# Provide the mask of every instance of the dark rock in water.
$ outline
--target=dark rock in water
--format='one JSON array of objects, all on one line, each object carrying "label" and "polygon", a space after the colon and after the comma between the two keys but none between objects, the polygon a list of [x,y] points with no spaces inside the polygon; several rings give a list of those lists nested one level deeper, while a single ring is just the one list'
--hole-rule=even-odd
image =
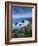
[{"label": "dark rock in water", "polygon": [[15,25],[19,24],[17,23],[16,21]]},{"label": "dark rock in water", "polygon": [[20,27],[22,24],[19,24]]},{"label": "dark rock in water", "polygon": [[24,23],[24,20],[22,20],[22,23]]}]

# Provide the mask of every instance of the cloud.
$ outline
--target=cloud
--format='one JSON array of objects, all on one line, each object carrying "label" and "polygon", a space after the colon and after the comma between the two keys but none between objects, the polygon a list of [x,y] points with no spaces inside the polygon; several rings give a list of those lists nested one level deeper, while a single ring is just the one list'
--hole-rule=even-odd
[{"label": "cloud", "polygon": [[30,13],[20,14],[16,14],[18,15],[12,14],[12,18],[18,18],[16,19],[23,18],[27,18],[32,17],[32,13],[28,12]]}]

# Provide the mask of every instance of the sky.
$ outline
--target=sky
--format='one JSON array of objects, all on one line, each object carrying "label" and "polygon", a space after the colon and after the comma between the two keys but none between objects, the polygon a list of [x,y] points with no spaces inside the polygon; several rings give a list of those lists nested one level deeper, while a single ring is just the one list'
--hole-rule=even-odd
[{"label": "sky", "polygon": [[27,18],[32,16],[32,8],[29,8],[25,7],[27,8],[21,7],[12,7],[12,17],[15,18]]},{"label": "sky", "polygon": [[[19,27],[19,22],[20,23],[23,25],[22,26],[23,26],[28,23],[29,23],[29,22],[26,20],[25,19],[25,18],[29,18],[32,17],[32,8],[24,7],[23,7],[16,6],[12,7],[12,25],[15,29],[17,27],[15,26]],[[27,22],[24,23],[24,24],[21,23],[20,19],[20,18],[24,19],[24,22],[25,21],[27,21]],[[18,24],[16,25],[13,24],[17,22]]]}]

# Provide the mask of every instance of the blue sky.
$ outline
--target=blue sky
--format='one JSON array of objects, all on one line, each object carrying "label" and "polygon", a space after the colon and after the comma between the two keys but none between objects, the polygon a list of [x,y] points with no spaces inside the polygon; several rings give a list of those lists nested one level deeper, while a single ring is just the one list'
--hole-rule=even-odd
[{"label": "blue sky", "polygon": [[32,16],[32,8],[29,8],[25,7],[27,8],[21,7],[12,7],[12,17],[15,18],[28,18]]},{"label": "blue sky", "polygon": [[[29,18],[32,17],[32,8],[28,8],[28,7],[17,7],[16,5],[15,7],[12,7],[12,24],[14,28],[16,28],[19,27],[19,23],[21,23],[23,27],[25,24],[30,23],[27,20],[24,20],[25,21],[25,23],[23,24],[21,23],[20,18]],[[13,24],[17,22],[18,24],[16,25]],[[26,22],[27,21],[27,22]]]}]

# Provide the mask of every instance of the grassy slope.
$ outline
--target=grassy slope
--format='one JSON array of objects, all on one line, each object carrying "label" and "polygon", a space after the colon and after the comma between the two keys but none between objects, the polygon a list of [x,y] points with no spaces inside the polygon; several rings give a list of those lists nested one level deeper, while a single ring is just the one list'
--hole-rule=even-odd
[{"label": "grassy slope", "polygon": [[29,25],[23,27],[20,29],[19,29],[12,31],[12,38],[19,38],[30,37],[32,36],[32,23],[27,24]]}]

